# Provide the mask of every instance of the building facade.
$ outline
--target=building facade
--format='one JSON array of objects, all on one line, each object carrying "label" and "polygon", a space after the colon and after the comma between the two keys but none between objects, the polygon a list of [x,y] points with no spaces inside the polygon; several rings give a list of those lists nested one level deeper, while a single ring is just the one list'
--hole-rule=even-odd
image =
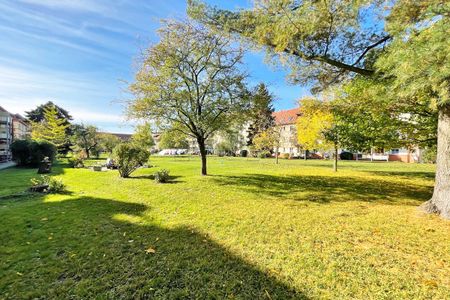
[{"label": "building facade", "polygon": [[15,140],[18,140],[28,138],[30,135],[31,127],[27,119],[18,114],[12,114],[5,110],[4,108],[0,107],[0,162],[6,162],[12,160],[12,154],[10,148],[11,143]]},{"label": "building facade", "polygon": [[299,108],[293,108],[295,109],[284,110],[278,111],[273,113],[275,121],[276,130],[280,133],[280,146],[278,150],[280,154],[288,154],[292,157],[296,156],[300,156],[301,150],[298,144],[297,140],[297,128],[296,123],[299,116]]}]

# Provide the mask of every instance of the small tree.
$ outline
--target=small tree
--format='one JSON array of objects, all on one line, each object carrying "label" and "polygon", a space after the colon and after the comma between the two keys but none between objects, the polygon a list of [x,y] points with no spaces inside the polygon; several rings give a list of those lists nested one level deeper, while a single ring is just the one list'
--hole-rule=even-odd
[{"label": "small tree", "polygon": [[338,137],[339,130],[332,113],[329,104],[314,98],[304,98],[300,100],[300,111],[301,117],[298,118],[297,123],[298,142],[307,150],[319,149],[326,150],[333,149],[335,158],[334,165],[334,169],[337,170]]},{"label": "small tree", "polygon": [[146,51],[141,67],[136,76],[136,81],[129,87],[135,96],[135,100],[129,103],[129,111],[132,117],[152,119],[162,128],[172,128],[194,138],[197,142],[201,154],[202,166],[201,175],[207,175],[207,156],[206,141],[218,130],[229,126],[250,106],[244,82],[245,74],[238,68],[243,56],[243,50],[235,46],[228,37],[214,34],[198,24],[190,22],[175,22],[169,21],[159,30],[160,42]]},{"label": "small tree", "polygon": [[124,178],[128,178],[131,173],[148,161],[150,155],[149,151],[132,144],[127,143],[123,143],[116,146],[113,152],[113,157],[117,166],[120,176]]},{"label": "small tree", "polygon": [[97,127],[92,125],[76,124],[72,126],[73,134],[71,138],[72,143],[83,150],[89,159],[91,153],[99,144],[100,140],[99,135],[97,131]]},{"label": "small tree", "polygon": [[118,137],[115,135],[107,133],[103,133],[99,135],[100,141],[100,145],[102,149],[110,154],[112,154],[113,151],[116,146],[122,142],[122,140]]},{"label": "small tree", "polygon": [[276,127],[272,127],[256,135],[253,140],[254,148],[257,151],[266,151],[271,153],[275,150],[276,164],[278,164],[278,154],[281,141],[281,129]]},{"label": "small tree", "polygon": [[143,123],[145,124],[140,124],[136,126],[135,131],[131,138],[131,141],[138,146],[142,147],[143,148],[148,149],[154,145],[155,145],[155,143],[153,139],[151,127],[149,123]]}]

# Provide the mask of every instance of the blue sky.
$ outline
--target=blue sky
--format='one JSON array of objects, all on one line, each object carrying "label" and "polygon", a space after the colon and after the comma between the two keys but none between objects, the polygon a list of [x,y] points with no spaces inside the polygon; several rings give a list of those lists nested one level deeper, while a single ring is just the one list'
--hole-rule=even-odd
[{"label": "blue sky", "polygon": [[[68,110],[77,122],[96,125],[103,131],[132,133],[134,124],[123,119],[124,101],[130,97],[126,92],[126,82],[132,81],[135,68],[135,61],[141,49],[145,48],[157,41],[156,31],[162,18],[185,18],[186,4],[184,0],[147,1],[105,0],[0,0],[0,105],[13,113],[21,113],[47,101],[51,100]],[[295,107],[297,98],[308,93],[307,89],[287,84],[285,80],[285,71],[264,65],[264,54],[252,52],[246,55],[245,66],[250,75],[249,83],[266,82],[275,96],[277,109],[286,109]],[[206,1],[224,8],[233,9],[251,6],[250,0],[239,1]]]}]

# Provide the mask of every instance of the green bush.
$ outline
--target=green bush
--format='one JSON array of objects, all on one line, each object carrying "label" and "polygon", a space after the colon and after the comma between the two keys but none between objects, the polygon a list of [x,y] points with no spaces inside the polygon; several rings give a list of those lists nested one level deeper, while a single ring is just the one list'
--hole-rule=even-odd
[{"label": "green bush", "polygon": [[434,147],[427,148],[425,149],[423,154],[422,155],[422,162],[425,163],[436,163],[437,154],[437,150],[435,145]]},{"label": "green bush", "polygon": [[16,140],[11,144],[10,148],[13,156],[13,160],[20,166],[25,166],[29,164],[31,157],[30,140]]},{"label": "green bush", "polygon": [[343,160],[353,160],[353,153],[349,152],[341,152],[339,155],[340,159]]},{"label": "green bush", "polygon": [[113,158],[117,166],[120,176],[124,178],[128,178],[132,172],[134,172],[138,168],[146,163],[149,158],[150,154],[147,150],[143,149],[138,146],[132,144],[126,143],[117,145],[114,149],[113,154]]},{"label": "green bush", "polygon": [[170,178],[169,173],[169,171],[165,169],[163,169],[154,173],[154,178],[157,183],[164,183],[168,182]]},{"label": "green bush", "polygon": [[63,179],[48,176],[46,175],[41,175],[40,177],[31,179],[31,189],[41,186],[48,186],[47,188],[42,190],[42,192],[53,193],[60,193],[65,191],[66,187],[62,180]]},{"label": "green bush", "polygon": [[46,141],[24,140],[17,140],[10,146],[12,147],[13,159],[21,166],[30,166],[34,167],[38,166],[40,162],[45,158],[43,157],[48,157],[52,162],[55,158],[56,154],[56,146],[51,143]]},{"label": "green bush", "polygon": [[86,156],[83,151],[81,151],[77,153],[72,154],[74,155],[68,159],[69,166],[73,168],[84,168],[84,162],[86,158]]},{"label": "green bush", "polygon": [[260,153],[259,151],[258,157],[261,158],[266,158],[271,157],[271,153],[268,151],[261,151]]}]

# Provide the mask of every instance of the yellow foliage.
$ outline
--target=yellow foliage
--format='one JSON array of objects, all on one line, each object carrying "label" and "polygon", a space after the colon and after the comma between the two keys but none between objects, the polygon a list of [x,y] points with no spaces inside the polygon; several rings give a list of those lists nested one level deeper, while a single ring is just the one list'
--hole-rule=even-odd
[{"label": "yellow foliage", "polygon": [[305,149],[328,149],[332,147],[326,139],[323,134],[326,130],[332,127],[334,120],[333,116],[327,103],[314,98],[304,98],[300,100],[300,116],[297,121],[297,127],[298,143]]}]

